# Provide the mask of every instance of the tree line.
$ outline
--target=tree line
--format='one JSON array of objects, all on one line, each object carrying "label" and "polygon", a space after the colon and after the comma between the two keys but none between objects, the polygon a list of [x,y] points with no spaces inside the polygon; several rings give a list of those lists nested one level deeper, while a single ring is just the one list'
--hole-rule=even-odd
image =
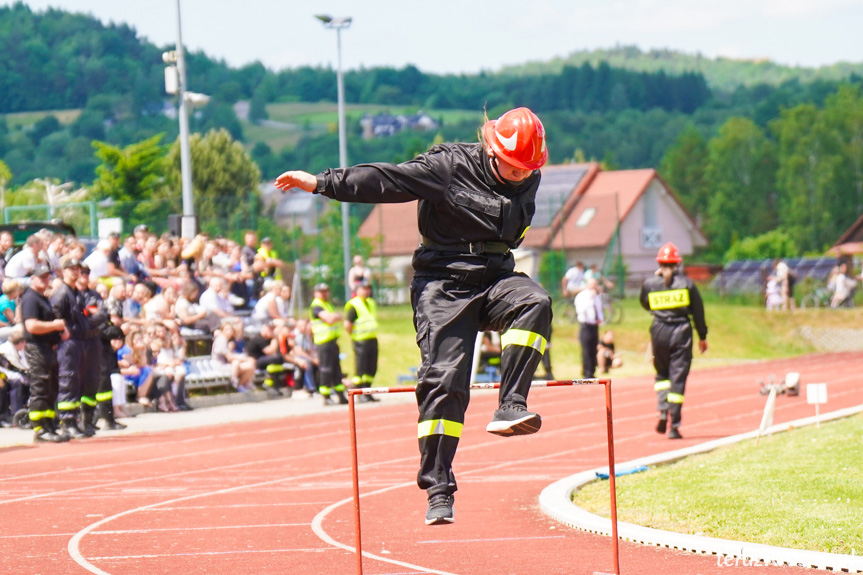
[{"label": "tree line", "polygon": [[[531,74],[518,71],[469,75],[431,75],[412,67],[351,70],[345,76],[347,102],[422,108],[428,110],[462,109],[485,110],[490,118],[516,105],[528,105],[541,114],[547,129],[551,163],[597,160],[609,168],[657,167],[704,228],[712,244],[700,257],[719,260],[741,254],[782,250],[786,256],[822,250],[863,211],[863,192],[860,188],[859,106],[861,77],[805,82],[793,79],[777,84],[740,85],[724,90],[711,89],[700,73],[626,70],[601,62],[575,60]],[[35,12],[20,2],[0,9],[0,72],[0,113],[75,108],[80,113],[68,123],[50,114],[26,128],[9,124],[0,116],[0,159],[2,187],[16,187],[44,176],[87,185],[112,198],[104,180],[108,146],[120,151],[145,143],[160,146],[162,156],[177,137],[177,121],[165,114],[161,49],[140,39],[132,27],[103,24],[92,17],[55,10]],[[268,102],[336,100],[336,77],[334,69],[305,67],[274,72],[257,63],[234,69],[201,53],[188,54],[190,88],[212,95],[211,103],[190,118],[192,132],[226,134],[230,141],[244,143],[263,178],[272,178],[290,166],[316,171],[339,163],[336,133],[305,134],[298,145],[275,150],[261,142],[249,142],[231,104],[249,99],[251,121],[266,119]],[[350,162],[404,161],[437,141],[474,140],[478,122],[445,123],[432,133],[403,133],[387,139],[361,140],[359,125],[349,125],[348,152]],[[163,174],[157,187],[138,187],[126,201],[142,201],[169,195],[162,184],[173,181]],[[216,200],[212,213],[222,219],[231,217]]]}]

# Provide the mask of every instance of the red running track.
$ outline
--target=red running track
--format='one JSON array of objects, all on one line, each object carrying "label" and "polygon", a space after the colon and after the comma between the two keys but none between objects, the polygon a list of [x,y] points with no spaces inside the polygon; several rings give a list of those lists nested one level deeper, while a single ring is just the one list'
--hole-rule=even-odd
[{"label": "red running track", "polygon": [[[0,452],[0,575],[135,574],[349,574],[356,572],[347,412],[342,407],[328,412],[282,419],[9,449]],[[538,495],[545,486],[562,477],[607,463],[603,386],[533,389],[529,405],[544,416],[540,434],[503,439],[483,432],[496,403],[496,392],[474,393],[457,459],[456,524],[449,526],[424,526],[425,496],[414,484],[418,462],[415,407],[410,403],[361,404],[357,409],[363,522],[364,574],[369,575],[428,573],[468,575],[570,575],[612,571],[611,539],[570,529],[545,517],[538,508]],[[686,439],[672,442],[654,433],[654,396],[651,377],[613,380],[615,451],[619,462],[758,428],[764,403],[755,382],[774,373],[780,380],[787,371],[800,371],[803,382],[829,382],[829,410],[863,404],[858,375],[863,353],[821,355],[697,371],[690,376],[682,430]],[[727,565],[711,557],[621,542],[621,574],[807,573],[803,568]],[[803,397],[778,397],[775,424],[815,415]]]}]

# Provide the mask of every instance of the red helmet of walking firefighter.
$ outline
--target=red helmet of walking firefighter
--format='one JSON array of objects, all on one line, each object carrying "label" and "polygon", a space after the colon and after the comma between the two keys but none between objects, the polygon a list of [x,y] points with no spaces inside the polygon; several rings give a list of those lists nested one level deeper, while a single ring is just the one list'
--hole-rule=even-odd
[{"label": "red helmet of walking firefighter", "polygon": [[496,156],[513,166],[525,170],[536,170],[540,168],[546,163],[548,156],[545,138],[545,130],[539,118],[529,109],[523,107],[506,112],[497,120],[489,120],[483,126],[483,137]]},{"label": "red helmet of walking firefighter", "polygon": [[668,242],[661,247],[656,257],[656,261],[660,264],[678,264],[683,262],[678,249],[672,242]]}]

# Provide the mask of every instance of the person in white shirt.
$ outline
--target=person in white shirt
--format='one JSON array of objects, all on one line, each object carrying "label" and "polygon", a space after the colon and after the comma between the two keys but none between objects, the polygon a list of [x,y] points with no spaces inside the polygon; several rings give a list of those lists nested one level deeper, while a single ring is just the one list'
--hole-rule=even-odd
[{"label": "person in white shirt", "polygon": [[598,290],[598,284],[596,278],[588,278],[583,289],[575,296],[575,304],[577,319],[580,325],[579,339],[582,349],[583,378],[594,378],[597,365],[597,349],[599,341],[598,332],[599,325],[604,321],[601,300]]},{"label": "person in white shirt", "polygon": [[581,290],[584,279],[585,269],[584,262],[578,261],[575,265],[567,270],[562,280],[561,288],[564,297],[573,297]]},{"label": "person in white shirt", "polygon": [[26,286],[30,284],[28,278],[37,263],[41,263],[40,254],[43,248],[43,242],[41,237],[37,234],[33,234],[26,239],[25,246],[17,253],[10,258],[6,265],[4,272],[6,278],[12,278],[17,279]]}]

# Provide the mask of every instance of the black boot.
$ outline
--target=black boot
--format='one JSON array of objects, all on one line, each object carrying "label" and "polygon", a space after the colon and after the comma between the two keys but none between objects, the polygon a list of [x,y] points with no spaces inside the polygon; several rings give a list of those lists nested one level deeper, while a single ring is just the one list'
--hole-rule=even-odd
[{"label": "black boot", "polygon": [[43,419],[34,423],[34,442],[41,442],[62,443],[70,440],[67,436],[57,433],[52,419]]},{"label": "black boot", "polygon": [[84,405],[81,409],[81,429],[83,433],[89,437],[95,436],[97,429],[96,424],[95,406]]},{"label": "black boot", "polygon": [[89,437],[80,428],[76,420],[74,419],[69,419],[67,420],[61,420],[60,424],[60,428],[67,437],[74,439],[83,439]]},{"label": "black boot", "polygon": [[339,404],[349,404],[348,400],[343,391],[336,391],[337,397],[338,395]]},{"label": "black boot", "polygon": [[98,407],[99,417],[105,421],[106,429],[113,430],[118,430],[127,429],[126,425],[116,421],[114,414],[113,405],[109,400],[105,402],[101,402]]}]

